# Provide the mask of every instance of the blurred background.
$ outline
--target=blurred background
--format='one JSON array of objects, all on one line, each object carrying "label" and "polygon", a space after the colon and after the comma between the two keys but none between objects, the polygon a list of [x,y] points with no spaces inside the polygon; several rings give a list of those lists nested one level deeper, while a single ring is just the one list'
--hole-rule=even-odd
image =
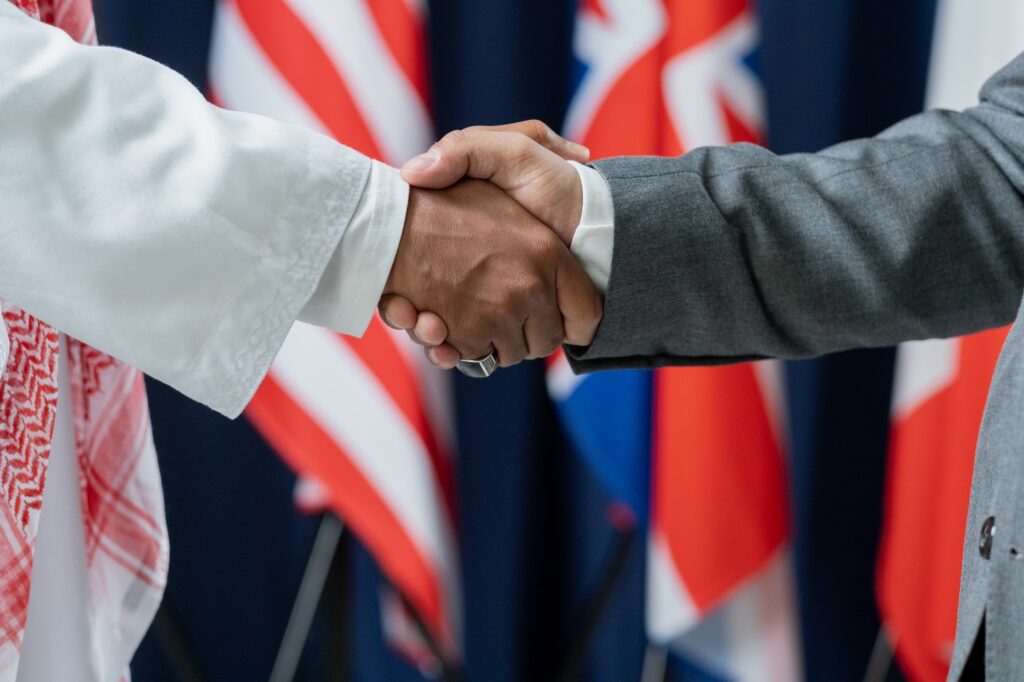
[{"label": "blurred background", "polygon": [[[528,363],[481,382],[427,371],[403,342],[376,323],[360,342],[296,331],[245,418],[230,422],[153,381],[149,391],[172,544],[170,578],[162,610],[131,666],[135,680],[267,680],[311,680],[943,680],[951,646],[974,439],[1001,334],[854,352],[807,361],[572,378],[562,359]],[[875,132],[934,103],[960,107],[979,73],[1024,47],[1018,3],[987,0],[594,0],[158,0],[97,0],[100,41],[143,53],[180,71],[219,104],[316,128],[396,166],[453,128],[536,118],[590,146],[595,156],[679,153],[698,145],[753,140],[781,153],[806,152]],[[303,605],[314,605],[307,637]]]}]

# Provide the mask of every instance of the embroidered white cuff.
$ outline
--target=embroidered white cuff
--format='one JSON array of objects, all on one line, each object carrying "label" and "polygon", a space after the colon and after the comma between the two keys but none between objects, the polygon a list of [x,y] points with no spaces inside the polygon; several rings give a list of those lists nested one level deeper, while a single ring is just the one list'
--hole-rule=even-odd
[{"label": "embroidered white cuff", "polygon": [[409,188],[396,169],[374,160],[367,182],[352,220],[322,276],[316,291],[298,317],[302,321],[353,336],[361,336],[369,324],[389,275],[404,227],[408,200]]}]

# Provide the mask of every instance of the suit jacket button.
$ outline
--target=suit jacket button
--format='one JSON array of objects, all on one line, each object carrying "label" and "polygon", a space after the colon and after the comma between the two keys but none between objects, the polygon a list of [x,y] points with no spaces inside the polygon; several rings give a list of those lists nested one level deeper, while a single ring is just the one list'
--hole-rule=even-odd
[{"label": "suit jacket button", "polygon": [[979,546],[979,552],[984,559],[989,559],[991,554],[992,545],[995,528],[995,518],[991,516],[985,519],[981,528],[981,534]]}]

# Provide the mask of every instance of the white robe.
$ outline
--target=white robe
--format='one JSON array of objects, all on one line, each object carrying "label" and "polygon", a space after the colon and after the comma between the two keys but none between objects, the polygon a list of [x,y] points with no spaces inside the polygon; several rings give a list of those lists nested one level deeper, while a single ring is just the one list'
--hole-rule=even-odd
[{"label": "white robe", "polygon": [[253,115],[226,111],[210,105],[183,77],[151,60],[117,48],[80,46],[59,30],[30,19],[11,4],[0,2],[0,297],[74,337],[136,367],[230,417],[238,415],[255,390],[296,318],[359,336],[368,325],[389,272],[403,227],[408,189],[395,171],[312,131]]},{"label": "white robe", "polygon": [[[136,367],[229,417],[239,414],[261,381],[296,318],[359,336],[368,324],[392,264],[404,223],[408,189],[395,171],[311,131],[213,107],[184,79],[159,64],[121,49],[79,46],[58,30],[31,20],[7,2],[0,3],[0,296],[57,328]],[[38,532],[29,613],[18,680],[92,682],[97,677],[88,669],[84,542],[66,375],[61,372],[56,431]],[[0,356],[7,337],[0,322]]]}]

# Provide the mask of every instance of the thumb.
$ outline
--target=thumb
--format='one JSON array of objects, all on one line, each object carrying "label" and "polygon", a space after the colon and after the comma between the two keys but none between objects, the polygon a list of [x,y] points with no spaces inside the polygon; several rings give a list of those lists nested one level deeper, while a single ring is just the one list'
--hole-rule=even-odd
[{"label": "thumb", "polygon": [[591,345],[603,315],[603,305],[601,296],[587,273],[567,249],[561,249],[561,256],[556,275],[556,296],[563,320],[565,342],[571,345],[586,346]]},{"label": "thumb", "polygon": [[470,151],[459,144],[445,144],[447,137],[434,145],[426,152],[410,159],[401,168],[401,177],[412,186],[428,189],[443,189],[451,186],[469,174],[471,160]]},{"label": "thumb", "polygon": [[570,244],[582,210],[582,188],[578,173],[563,157],[523,133],[480,128],[453,131],[433,146],[429,152],[413,159],[402,170],[402,177],[412,185],[429,188],[446,187],[464,177],[488,180],[506,192],[539,220],[553,229],[566,245]]},{"label": "thumb", "polygon": [[467,128],[467,132],[475,131],[490,132],[505,132],[518,133],[527,137],[566,160],[576,161],[580,163],[586,163],[590,157],[590,150],[583,145],[571,141],[555,133],[549,126],[538,120],[527,120],[510,124],[491,126],[475,126]]},{"label": "thumb", "polygon": [[[563,159],[585,163],[590,159],[590,151],[585,146],[568,140],[554,132],[550,127],[538,120],[529,120],[509,124],[490,126],[475,126],[451,132],[426,152],[410,159],[402,168],[403,178],[412,185],[425,188],[443,188],[452,185],[472,170],[472,142],[486,138],[492,133],[513,133],[525,138],[550,151]],[[472,177],[483,177],[473,173]]]}]

